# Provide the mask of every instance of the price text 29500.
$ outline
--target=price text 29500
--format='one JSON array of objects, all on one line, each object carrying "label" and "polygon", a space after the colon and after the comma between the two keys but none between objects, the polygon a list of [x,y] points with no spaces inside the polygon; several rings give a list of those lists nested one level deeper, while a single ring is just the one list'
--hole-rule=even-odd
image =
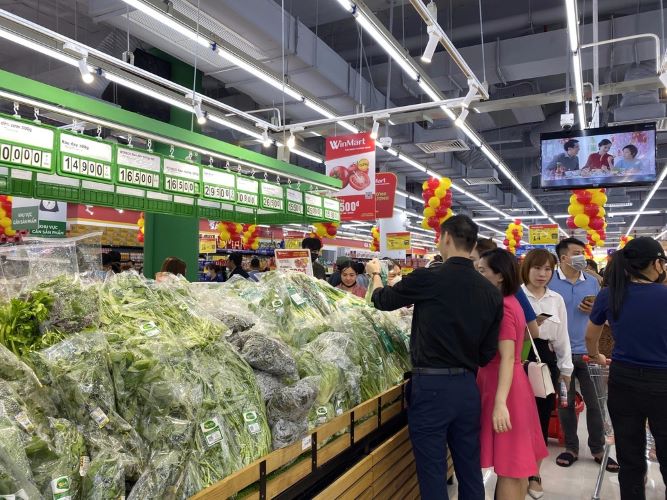
[{"label": "price text 29500", "polygon": [[204,187],[204,197],[222,200],[228,200],[233,201],[235,198],[235,189],[209,185],[205,184]]}]

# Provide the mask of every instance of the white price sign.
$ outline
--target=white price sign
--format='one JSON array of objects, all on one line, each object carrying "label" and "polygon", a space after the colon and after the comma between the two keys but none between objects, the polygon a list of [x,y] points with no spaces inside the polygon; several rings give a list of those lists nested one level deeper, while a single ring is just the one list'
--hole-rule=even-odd
[{"label": "white price sign", "polygon": [[55,134],[53,130],[4,117],[0,117],[0,162],[7,163],[30,169],[41,171],[52,171],[52,154]]},{"label": "white price sign", "polygon": [[283,190],[281,186],[265,182],[261,182],[260,186],[262,197],[262,208],[278,211],[283,211],[284,207]]},{"label": "white price sign", "polygon": [[322,197],[317,195],[306,193],[305,195],[306,211],[306,215],[313,217],[320,218],[324,217],[324,212],[322,206]]},{"label": "white price sign", "polygon": [[323,198],[324,214],[324,218],[339,221],[340,219],[340,203],[338,200],[327,198]]},{"label": "white price sign", "polygon": [[236,176],[232,173],[214,169],[206,168],[202,168],[203,188],[203,197],[218,201],[236,201]]},{"label": "white price sign", "polygon": [[200,166],[165,158],[163,162],[164,185],[164,189],[171,192],[193,196],[199,194],[199,186],[201,174],[201,170]]},{"label": "white price sign", "polygon": [[303,193],[300,191],[288,188],[285,188],[285,195],[287,203],[286,208],[287,212],[299,215],[303,215],[304,211],[303,204]]},{"label": "white price sign", "polygon": [[243,177],[237,177],[237,203],[244,205],[256,207],[259,205],[259,183],[257,180]]}]

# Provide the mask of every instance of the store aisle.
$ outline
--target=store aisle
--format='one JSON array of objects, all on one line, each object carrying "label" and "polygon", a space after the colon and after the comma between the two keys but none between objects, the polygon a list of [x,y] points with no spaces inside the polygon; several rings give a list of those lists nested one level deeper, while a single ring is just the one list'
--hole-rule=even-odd
[{"label": "store aisle", "polygon": [[[545,461],[542,468],[542,473],[545,489],[544,500],[590,500],[595,484],[599,467],[593,460],[588,449],[582,449],[579,461],[569,468],[562,468],[556,465],[556,457],[563,449],[554,441],[550,441],[549,449],[550,455]],[[646,500],[664,500],[666,496],[665,488],[657,463],[649,463]],[[617,474],[606,473],[600,497],[604,500],[620,500],[620,497]],[[487,499],[492,500],[496,479],[492,471],[485,471]],[[585,422],[580,422],[579,426],[580,442],[585,443],[587,438]],[[458,500],[457,488],[455,484],[449,488],[450,499]],[[612,448],[612,456],[615,457],[615,452]],[[531,500],[530,496],[526,496],[526,500]]]}]

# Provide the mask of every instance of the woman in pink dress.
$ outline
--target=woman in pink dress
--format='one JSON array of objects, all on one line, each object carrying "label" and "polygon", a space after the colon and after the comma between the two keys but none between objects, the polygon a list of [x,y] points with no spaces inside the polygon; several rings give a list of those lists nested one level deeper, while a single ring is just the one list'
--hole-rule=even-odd
[{"label": "woman in pink dress", "polygon": [[483,468],[493,467],[498,477],[496,494],[499,500],[523,500],[527,492],[527,478],[538,474],[537,462],[548,455],[541,431],[539,419],[534,400],[534,394],[521,364],[521,354],[526,327],[523,310],[514,295],[518,290],[520,282],[516,260],[507,250],[495,249],[482,254],[477,269],[504,294],[504,316],[500,327],[498,353],[488,365],[479,369],[477,380],[481,396],[481,464]]}]

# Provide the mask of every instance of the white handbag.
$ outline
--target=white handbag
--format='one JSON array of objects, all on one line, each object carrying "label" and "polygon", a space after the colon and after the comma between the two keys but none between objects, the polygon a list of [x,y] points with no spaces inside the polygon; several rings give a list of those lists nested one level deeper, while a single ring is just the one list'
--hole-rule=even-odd
[{"label": "white handbag", "polygon": [[537,361],[535,362],[532,361],[527,363],[527,374],[534,393],[535,397],[544,398],[555,392],[550,371],[548,365],[542,362],[535,345],[533,338],[529,333],[528,335],[530,339],[533,351]]}]

